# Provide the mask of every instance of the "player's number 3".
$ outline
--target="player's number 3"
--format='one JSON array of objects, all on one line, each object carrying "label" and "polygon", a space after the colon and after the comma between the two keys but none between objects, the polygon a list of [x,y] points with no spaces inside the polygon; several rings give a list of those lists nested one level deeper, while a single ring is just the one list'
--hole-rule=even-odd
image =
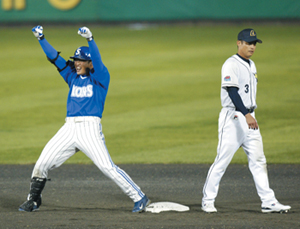
[{"label": "player's number 3", "polygon": [[247,83],[245,86],[245,93],[248,93],[249,91],[249,85]]}]

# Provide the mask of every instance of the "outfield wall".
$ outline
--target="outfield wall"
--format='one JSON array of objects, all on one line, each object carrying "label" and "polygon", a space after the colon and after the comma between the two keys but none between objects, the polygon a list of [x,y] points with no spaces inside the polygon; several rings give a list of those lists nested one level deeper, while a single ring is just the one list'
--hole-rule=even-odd
[{"label": "outfield wall", "polygon": [[1,23],[36,22],[40,21],[47,22],[80,22],[84,21],[88,22],[101,21],[106,22],[129,21],[161,21],[184,20],[239,20],[237,19],[256,20],[285,19],[296,20],[300,19],[300,0],[254,0],[250,1],[236,0],[1,0],[0,19]]}]

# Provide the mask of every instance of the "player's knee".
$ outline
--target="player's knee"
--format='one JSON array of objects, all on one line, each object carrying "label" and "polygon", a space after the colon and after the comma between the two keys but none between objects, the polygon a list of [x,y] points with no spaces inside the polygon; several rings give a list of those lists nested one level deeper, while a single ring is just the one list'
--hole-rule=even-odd
[{"label": "player's knee", "polygon": [[258,155],[257,155],[255,159],[257,163],[262,164],[266,164],[266,158],[264,154],[263,153]]},{"label": "player's knee", "polygon": [[37,165],[36,165],[33,170],[32,177],[46,178],[48,173],[48,171],[44,169],[43,170],[39,168],[45,168],[45,166]]},{"label": "player's knee", "polygon": [[[250,161],[249,162],[249,166],[251,166],[251,163],[253,165],[252,166],[256,166],[264,168],[266,168],[267,163],[266,161],[266,157],[264,156],[258,156],[254,158]],[[250,162],[252,161],[252,163]]]},{"label": "player's knee", "polygon": [[101,166],[100,169],[104,175],[108,176],[109,178],[114,171],[115,169],[113,166],[109,165],[104,165],[106,166]]},{"label": "player's knee", "polygon": [[32,174],[32,177],[42,177],[42,174],[40,170],[34,170]]}]

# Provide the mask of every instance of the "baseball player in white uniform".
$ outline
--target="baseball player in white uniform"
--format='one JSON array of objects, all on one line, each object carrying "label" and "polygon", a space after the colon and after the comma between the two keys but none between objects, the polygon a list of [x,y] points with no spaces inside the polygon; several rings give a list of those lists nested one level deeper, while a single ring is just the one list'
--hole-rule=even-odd
[{"label": "baseball player in white uniform", "polygon": [[31,178],[30,190],[27,199],[19,208],[20,211],[25,211],[29,212],[38,210],[42,202],[41,193],[46,183],[49,170],[56,168],[63,164],[66,160],[80,150],[87,155],[102,172],[119,186],[127,196],[133,200],[134,204],[133,212],[143,212],[150,201],[142,191],[124,171],[114,164],[106,148],[104,136],[102,130],[101,120],[110,79],[109,73],[105,65],[103,64],[99,50],[93,38],[91,31],[86,27],[79,28],[78,34],[87,39],[88,47],[84,46],[80,47],[75,50],[74,56],[69,57],[74,60],[65,61],[55,49],[49,44],[44,35],[42,26],[37,26],[32,29],[33,33],[38,40],[49,61],[55,66],[62,77],[69,87],[69,91],[67,103],[67,113],[66,122],[50,141],[46,145],[34,167]]},{"label": "baseball player in white uniform", "polygon": [[241,146],[248,157],[248,164],[254,180],[257,191],[262,203],[261,210],[263,213],[276,212],[286,212],[292,207],[283,205],[278,202],[272,189],[270,190],[267,172],[266,160],[263,149],[262,139],[258,124],[255,118],[257,82],[257,73],[255,65],[253,61],[249,59],[253,54],[256,48],[256,43],[263,43],[257,37],[254,29],[244,29],[238,35],[237,43],[238,49],[238,53],[227,59],[223,65],[221,74],[222,78],[221,93],[221,99],[222,109],[219,115],[218,128],[218,136],[219,140],[217,150],[217,155],[214,162],[209,169],[203,191],[202,210],[208,213],[217,212],[214,204],[219,188],[219,183],[235,153]]}]

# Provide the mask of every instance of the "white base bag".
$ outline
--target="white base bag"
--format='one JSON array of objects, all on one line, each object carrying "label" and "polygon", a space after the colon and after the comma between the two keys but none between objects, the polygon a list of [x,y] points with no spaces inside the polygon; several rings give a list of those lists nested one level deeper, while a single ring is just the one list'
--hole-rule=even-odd
[{"label": "white base bag", "polygon": [[146,207],[145,211],[148,212],[155,213],[159,213],[163,211],[176,211],[181,212],[188,211],[190,210],[188,206],[185,206],[177,203],[171,202],[155,202],[157,203],[152,203],[148,206]]}]

